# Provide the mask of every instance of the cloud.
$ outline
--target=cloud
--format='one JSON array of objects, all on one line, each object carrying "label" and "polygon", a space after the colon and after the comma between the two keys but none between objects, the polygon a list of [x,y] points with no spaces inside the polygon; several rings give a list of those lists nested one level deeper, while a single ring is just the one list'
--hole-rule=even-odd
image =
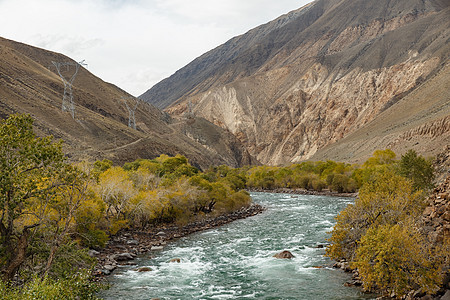
[{"label": "cloud", "polygon": [[78,61],[85,59],[89,66],[89,70],[106,81],[113,83],[137,96],[144,92],[154,84],[171,74],[205,52],[225,42],[234,36],[244,33],[254,27],[267,22],[291,10],[296,9],[311,1],[305,0],[226,0],[80,0],[0,0],[0,20],[1,36],[62,53]]}]

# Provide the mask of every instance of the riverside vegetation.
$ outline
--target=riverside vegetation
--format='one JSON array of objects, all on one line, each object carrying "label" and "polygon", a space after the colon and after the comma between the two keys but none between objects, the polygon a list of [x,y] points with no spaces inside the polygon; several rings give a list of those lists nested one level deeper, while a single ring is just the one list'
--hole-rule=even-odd
[{"label": "riverside vegetation", "polygon": [[51,137],[39,138],[33,133],[31,117],[26,115],[12,115],[0,123],[0,268],[2,276],[0,291],[4,299],[96,299],[96,292],[103,287],[91,280],[91,271],[95,262],[87,253],[88,248],[101,249],[111,236],[123,229],[140,230],[163,224],[176,224],[181,226],[204,218],[238,210],[251,204],[251,199],[245,188],[254,189],[299,188],[318,191],[326,189],[340,193],[359,191],[359,198],[338,215],[327,252],[331,258],[348,260],[359,271],[366,289],[370,290],[375,288],[392,291],[399,295],[418,286],[429,292],[437,291],[441,279],[441,274],[449,259],[444,245],[430,245],[420,228],[419,217],[425,205],[425,195],[432,187],[433,171],[431,162],[409,150],[400,160],[395,160],[395,153],[389,150],[379,150],[361,166],[335,162],[305,162],[285,167],[256,166],[233,169],[226,166],[213,167],[203,172],[190,165],[186,158],[180,155],[173,157],[163,155],[151,160],[137,160],[119,167],[107,160],[70,164],[66,162],[61,142],[53,142]]},{"label": "riverside vegetation", "polygon": [[241,209],[251,204],[250,195],[244,190],[245,178],[236,171],[225,174],[219,169],[204,173],[191,166],[184,156],[169,157],[164,154],[153,160],[139,160],[120,167],[107,160],[98,161],[93,164],[85,163],[70,164],[66,162],[60,141],[54,143],[51,137],[38,138],[33,132],[32,119],[29,115],[12,115],[7,119],[0,122],[0,267],[1,274],[0,289],[2,299],[95,299],[100,286],[91,280],[90,271],[95,262],[87,253],[88,248],[102,248],[110,236],[125,228],[144,230],[147,226],[169,223],[183,224],[203,218]]}]

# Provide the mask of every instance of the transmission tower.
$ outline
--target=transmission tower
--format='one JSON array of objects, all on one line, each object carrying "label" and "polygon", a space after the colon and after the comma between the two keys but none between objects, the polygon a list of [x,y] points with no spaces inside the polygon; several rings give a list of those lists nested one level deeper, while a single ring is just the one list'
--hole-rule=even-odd
[{"label": "transmission tower", "polygon": [[195,121],[195,115],[193,111],[193,105],[191,101],[192,100],[189,100],[187,106],[187,108],[184,114],[184,117],[186,121],[189,125],[192,125]]},{"label": "transmission tower", "polygon": [[138,106],[140,100],[138,98],[131,96],[122,96],[121,99],[124,102],[127,109],[129,113],[129,119],[128,126],[134,129],[136,129],[135,112]]},{"label": "transmission tower", "polygon": [[[75,118],[75,108],[73,100],[73,96],[72,87],[74,81],[80,67],[81,66],[87,66],[84,61],[78,62],[59,62],[51,61],[56,68],[58,73],[64,84],[64,92],[62,106],[62,111],[66,111],[70,112],[73,118]],[[72,76],[68,79],[65,78],[61,70],[65,65],[68,70],[70,66],[75,66],[75,71]]]}]

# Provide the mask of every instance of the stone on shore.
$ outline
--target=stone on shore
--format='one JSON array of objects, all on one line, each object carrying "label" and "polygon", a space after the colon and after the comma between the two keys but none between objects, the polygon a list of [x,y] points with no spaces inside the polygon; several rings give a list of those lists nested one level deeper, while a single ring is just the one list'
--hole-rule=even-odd
[{"label": "stone on shore", "polygon": [[278,259],[291,259],[295,257],[292,253],[286,250],[284,251],[283,251],[272,256]]},{"label": "stone on shore", "polygon": [[134,257],[131,253],[125,252],[126,253],[122,253],[114,255],[114,259],[117,261],[121,261],[132,260],[134,259]]},{"label": "stone on shore", "polygon": [[91,257],[94,257],[100,254],[100,252],[92,249],[88,251],[88,255]]}]

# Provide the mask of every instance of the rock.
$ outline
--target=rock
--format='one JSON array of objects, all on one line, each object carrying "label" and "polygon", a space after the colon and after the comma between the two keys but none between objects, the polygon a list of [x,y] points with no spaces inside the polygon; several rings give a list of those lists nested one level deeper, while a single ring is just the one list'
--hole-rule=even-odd
[{"label": "rock", "polygon": [[117,261],[121,261],[132,260],[134,259],[134,257],[131,253],[125,252],[126,253],[122,253],[114,255],[114,259]]},{"label": "rock", "polygon": [[447,290],[445,294],[441,297],[441,300],[450,300],[450,290]]},{"label": "rock", "polygon": [[433,208],[431,206],[427,206],[424,211],[423,214],[424,215],[426,216],[431,215],[432,211],[433,213]]},{"label": "rock", "polygon": [[117,267],[113,265],[108,265],[110,264],[106,265],[102,268],[109,271],[112,271],[116,269]]},{"label": "rock", "polygon": [[164,236],[167,234],[165,232],[161,231],[156,234],[158,236]]},{"label": "rock", "polygon": [[142,267],[135,270],[138,272],[145,272],[154,271],[149,267]]},{"label": "rock", "polygon": [[134,239],[130,239],[132,240],[128,240],[127,243],[129,245],[138,245],[139,243],[140,242]]},{"label": "rock", "polygon": [[100,270],[101,274],[104,275],[110,275],[111,273],[111,271],[104,269]]},{"label": "rock", "polygon": [[95,250],[92,249],[88,251],[88,255],[91,257],[94,257],[100,254],[101,253]]},{"label": "rock", "polygon": [[358,286],[362,286],[362,281],[356,280],[350,280],[352,281],[348,281],[344,283],[344,286],[349,287]]},{"label": "rock", "polygon": [[162,250],[165,248],[162,246],[152,246],[151,249],[153,251]]},{"label": "rock", "polygon": [[170,262],[171,263],[181,263],[181,259],[179,258],[173,258],[175,259],[171,259]]},{"label": "rock", "polygon": [[295,257],[292,253],[286,250],[284,251],[283,251],[272,256],[279,259],[290,259]]},{"label": "rock", "polygon": [[98,271],[100,274],[101,275],[109,275],[113,272],[111,271],[114,271],[117,267],[118,266],[107,264],[103,266],[103,268]]}]

